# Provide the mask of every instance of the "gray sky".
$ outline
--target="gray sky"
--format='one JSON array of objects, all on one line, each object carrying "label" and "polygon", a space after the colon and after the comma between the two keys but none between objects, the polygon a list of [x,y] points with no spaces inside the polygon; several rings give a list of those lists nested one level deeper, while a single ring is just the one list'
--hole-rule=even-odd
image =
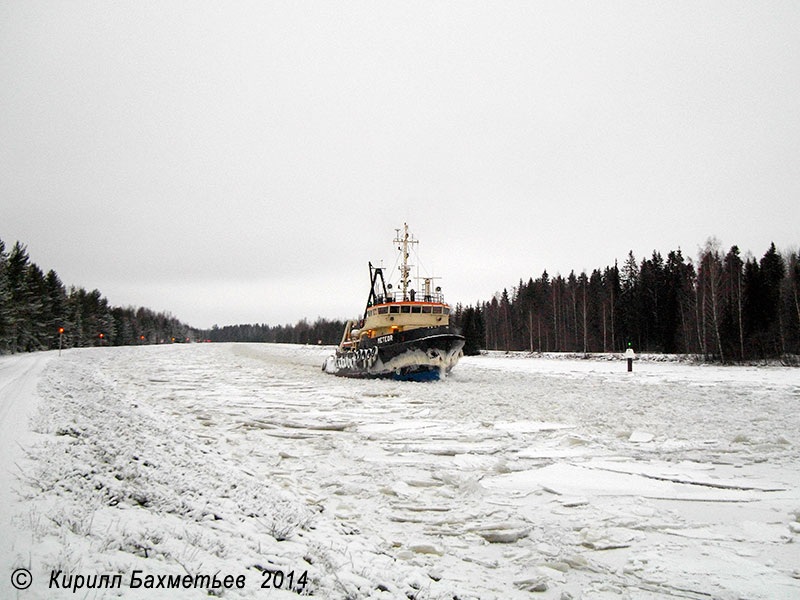
[{"label": "gray sky", "polygon": [[800,2],[435,2],[264,2],[77,2],[1,1],[0,6],[0,239],[27,243],[34,262],[57,271],[65,283],[100,289],[114,305],[140,305],[169,312],[195,326],[249,322],[284,323],[317,316],[348,318],[361,312],[368,292],[367,260],[394,265],[394,229],[406,221],[419,239],[423,264],[439,276],[448,301],[472,303],[532,275],[605,267],[633,250],[637,257],[681,247],[692,258],[709,235],[761,256],[772,240],[782,250],[800,243]]}]

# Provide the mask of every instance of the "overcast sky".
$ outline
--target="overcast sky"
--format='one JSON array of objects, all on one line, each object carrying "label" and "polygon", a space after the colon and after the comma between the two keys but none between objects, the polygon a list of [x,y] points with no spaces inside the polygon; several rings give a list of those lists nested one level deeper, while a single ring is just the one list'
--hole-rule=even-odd
[{"label": "overcast sky", "polygon": [[286,323],[305,317],[350,318],[362,311],[368,292],[367,260],[395,264],[394,230],[406,221],[419,239],[423,266],[438,276],[449,302],[473,303],[532,275],[605,267],[633,250],[637,257],[681,247],[692,258],[709,235],[761,256],[773,240],[781,251],[800,243],[800,3],[795,1],[543,2],[379,2],[60,1],[0,0],[0,238],[9,246],[19,238],[42,269],[55,269],[66,284],[100,289],[114,305],[144,305],[200,327],[243,322]]}]

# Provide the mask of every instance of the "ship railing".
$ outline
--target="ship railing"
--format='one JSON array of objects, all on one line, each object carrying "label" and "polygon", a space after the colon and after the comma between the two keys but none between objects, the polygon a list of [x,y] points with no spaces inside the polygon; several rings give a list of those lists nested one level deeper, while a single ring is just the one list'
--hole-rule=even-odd
[{"label": "ship railing", "polygon": [[402,302],[417,302],[436,303],[445,304],[444,295],[440,292],[434,292],[430,294],[425,294],[424,292],[408,291],[404,296],[402,291],[394,291],[385,296],[381,295],[376,295],[373,305]]}]

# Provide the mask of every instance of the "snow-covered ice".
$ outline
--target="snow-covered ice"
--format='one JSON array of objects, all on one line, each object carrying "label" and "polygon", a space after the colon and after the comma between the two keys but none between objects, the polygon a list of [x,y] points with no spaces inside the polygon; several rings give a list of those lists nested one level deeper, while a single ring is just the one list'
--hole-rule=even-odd
[{"label": "snow-covered ice", "polygon": [[[272,345],[205,344],[152,347],[87,349],[0,358],[0,514],[2,518],[0,598],[73,597],[72,591],[47,588],[51,571],[66,575],[122,574],[121,590],[81,589],[77,597],[156,597],[155,590],[131,590],[126,585],[134,568],[151,575],[221,574],[246,577],[247,586],[223,591],[226,597],[293,598],[297,591],[260,589],[266,569],[309,574],[301,592],[323,598],[662,598],[797,598],[800,588],[800,370],[775,367],[727,367],[640,360],[629,374],[624,361],[509,357],[498,354],[464,358],[446,380],[430,383],[339,379],[319,369],[330,348]],[[22,592],[11,587],[11,572],[20,567],[32,571],[33,585]],[[198,598],[198,590],[170,590],[170,597]]]}]

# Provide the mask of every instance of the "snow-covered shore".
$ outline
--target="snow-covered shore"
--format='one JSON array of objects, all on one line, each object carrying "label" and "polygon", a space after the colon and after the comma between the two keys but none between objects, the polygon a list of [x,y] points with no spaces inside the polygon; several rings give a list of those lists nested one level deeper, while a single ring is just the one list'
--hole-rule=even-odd
[{"label": "snow-covered shore", "polygon": [[[166,578],[202,575],[245,577],[246,586],[210,590],[228,597],[293,598],[300,592],[323,598],[575,598],[792,598],[800,595],[800,371],[788,368],[695,366],[676,362],[641,361],[630,374],[620,360],[516,359],[495,354],[464,358],[447,380],[426,384],[338,379],[318,368],[330,349],[298,346],[209,344],[201,345],[74,350],[62,353],[0,358],[0,407],[15,406],[2,414],[3,450],[13,436],[23,443],[0,477],[16,491],[0,509],[5,546],[0,554],[0,598],[41,598],[73,596],[48,586],[53,571],[60,587],[81,577],[120,574],[118,589],[81,589],[78,597],[164,597],[157,589],[129,589],[132,572]],[[10,587],[11,573],[28,568],[34,582],[23,592]],[[261,589],[265,569],[282,572],[282,590]],[[199,598],[207,589],[169,589],[169,597]]]}]

